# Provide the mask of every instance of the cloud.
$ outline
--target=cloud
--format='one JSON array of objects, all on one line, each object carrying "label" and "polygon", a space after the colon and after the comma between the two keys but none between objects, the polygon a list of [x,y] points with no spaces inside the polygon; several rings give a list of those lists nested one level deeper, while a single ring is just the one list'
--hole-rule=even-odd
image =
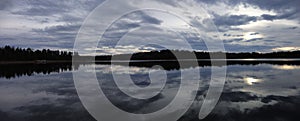
[{"label": "cloud", "polygon": [[51,35],[60,35],[73,34],[75,35],[76,33],[77,35],[76,30],[77,32],[80,27],[80,25],[70,24],[66,24],[68,25],[62,25],[52,26],[41,29],[34,29],[31,31],[39,33],[45,33]]},{"label": "cloud", "polygon": [[293,30],[299,28],[295,26],[296,27],[290,27],[287,29],[292,29]]},{"label": "cloud", "polygon": [[235,34],[224,33],[223,36],[226,37],[243,37],[245,35],[238,35],[240,34],[234,35]]},{"label": "cloud", "polygon": [[12,14],[24,15],[31,16],[50,16],[56,14],[60,14],[64,13],[68,11],[69,8],[70,10],[72,6],[69,6],[67,3],[63,2],[59,2],[47,0],[27,0],[23,2],[25,4],[23,8],[22,6],[22,9],[19,9],[12,11]]},{"label": "cloud", "polygon": [[250,33],[250,35],[259,35],[259,33],[257,32],[253,32],[255,33]]},{"label": "cloud", "polygon": [[278,19],[288,19],[292,17],[295,13],[297,11],[290,11],[292,12],[283,13],[279,13],[282,15],[272,15],[264,14],[261,16],[264,20],[268,20],[272,21]]},{"label": "cloud", "polygon": [[59,15],[69,13],[75,11],[76,11],[76,9],[82,10],[82,12],[88,10],[93,10],[91,9],[95,7],[100,3],[104,1],[102,0],[91,0],[87,1],[79,0],[59,1],[47,0],[24,0],[26,1],[22,2],[23,6],[19,5],[20,9],[16,9],[11,12],[14,14],[24,15],[33,16],[44,16]]},{"label": "cloud", "polygon": [[263,9],[279,11],[285,12],[283,11],[288,9],[292,10],[299,10],[299,6],[298,6],[300,3],[300,1],[296,0],[278,0],[270,2],[271,1],[263,1],[257,0],[254,0],[250,1],[244,1],[244,2],[258,6]]},{"label": "cloud", "polygon": [[[142,26],[156,26],[161,24],[163,22],[162,21],[156,18],[149,15],[146,12],[138,11],[126,15],[121,18],[122,19],[117,20],[107,29],[103,35],[99,44],[99,46],[113,46],[117,44],[121,38],[127,34],[131,31],[139,28]],[[151,27],[147,27],[149,28],[145,31],[139,35],[136,35],[136,37],[140,37],[144,37],[151,36],[152,33],[156,31],[160,31],[160,29],[159,28]],[[141,34],[145,34],[142,36]],[[142,39],[138,41],[142,41]],[[147,34],[146,32],[147,30]]]},{"label": "cloud", "polygon": [[285,13],[287,14],[279,15],[274,15],[264,14],[259,17],[255,16],[239,15],[229,15],[221,16],[216,14],[214,20],[215,24],[221,26],[232,26],[243,25],[247,24],[251,22],[254,22],[263,20],[267,20],[271,21],[279,19],[285,19],[291,15],[290,13]]},{"label": "cloud", "polygon": [[276,47],[278,48],[274,48],[271,50],[276,51],[299,51],[300,49],[300,47]]},{"label": "cloud", "polygon": [[224,40],[225,44],[226,43],[239,42],[244,40],[244,38],[233,38],[235,39]]},{"label": "cloud", "polygon": [[277,47],[278,46],[270,45],[251,45],[235,44],[231,44],[225,43],[225,50],[231,52],[270,52],[271,49],[272,51],[272,49]]},{"label": "cloud", "polygon": [[0,19],[1,23],[1,32],[0,36],[1,38],[0,43],[5,43],[14,46],[26,47],[30,47],[38,49],[42,48],[59,49],[65,49],[72,50],[76,35],[84,19],[93,8],[103,1],[101,0],[91,0],[87,1],[83,0],[63,1],[41,0],[31,0],[17,1],[11,0],[12,8],[0,11],[0,14],[3,18]]},{"label": "cloud", "polygon": [[272,1],[254,0],[233,0],[235,1],[229,0],[197,0],[197,1],[208,4],[213,5],[220,3],[223,3],[231,7],[232,8],[236,6],[242,5],[247,8],[253,7],[257,9],[260,9],[269,11],[273,11],[277,13],[282,17],[279,18],[284,18],[295,19],[300,17],[299,14],[300,9],[299,7],[300,1],[296,0],[278,0]]},{"label": "cloud", "polygon": [[263,40],[266,42],[275,42],[277,40]]},{"label": "cloud", "polygon": [[263,38],[254,38],[252,39],[247,40],[244,42],[252,42],[256,41],[263,40]]},{"label": "cloud", "polygon": [[274,15],[263,14],[261,17],[265,20],[271,20],[272,21],[278,17]]},{"label": "cloud", "polygon": [[259,98],[259,97],[255,95],[248,92],[223,92],[221,98],[219,99],[223,101],[236,102],[247,102],[253,100],[258,100]]},{"label": "cloud", "polygon": [[214,21],[216,25],[220,26],[224,25],[228,26],[237,25],[242,25],[246,24],[250,22],[254,22],[258,19],[255,17],[253,17],[245,15],[232,15],[220,16],[216,15]]},{"label": "cloud", "polygon": [[0,3],[0,10],[4,10],[9,8],[13,5],[12,4],[11,0],[1,0]]},{"label": "cloud", "polygon": [[[292,0],[261,1],[257,0],[248,1],[244,0],[196,0],[189,3],[197,4],[201,4],[210,15],[222,36],[226,45],[232,47],[230,50],[241,50],[246,51],[241,46],[245,46],[249,51],[256,50],[246,46],[255,46],[259,51],[271,49],[268,47],[264,48],[267,43],[275,47],[286,46],[300,46],[299,33],[300,8],[298,5],[300,1]],[[0,3],[0,24],[1,22],[0,42],[2,45],[7,44],[24,47],[45,48],[52,48],[71,49],[74,42],[77,32],[87,15],[98,5],[104,0],[78,0],[62,1],[40,0],[27,0],[21,1],[9,0],[2,0]],[[145,12],[140,11],[126,15],[107,30],[104,37],[106,43],[100,43],[100,45],[107,46],[111,46],[122,36],[133,30],[138,29],[144,25],[162,27],[166,24],[172,23],[174,26],[181,25],[168,16],[162,15],[154,16]],[[180,45],[175,46],[174,41],[167,42],[167,38],[175,38],[157,29],[149,28],[143,32],[139,32],[140,40],[154,35],[155,32],[161,34],[154,39],[161,39],[165,45],[168,43],[174,47],[180,48]],[[192,35],[193,31],[185,31],[180,34],[188,38],[189,42],[194,44],[192,48],[201,50],[206,48],[205,44],[199,35]],[[156,0],[155,2],[168,5],[175,9],[188,9],[191,7],[180,4],[187,1],[167,0]],[[211,26],[205,27],[205,19],[200,18],[188,18],[190,23],[194,26],[205,29],[212,28]],[[124,1],[119,8],[121,10],[130,7],[134,7],[134,4]],[[253,32],[252,38],[244,35],[249,32]],[[190,14],[197,14],[198,10],[194,10],[195,13],[184,13],[188,15]],[[107,17],[115,13],[107,12]],[[218,33],[208,33],[216,35]],[[89,42],[84,43],[88,46]],[[263,36],[261,37],[253,37],[255,36]]]},{"label": "cloud", "polygon": [[274,11],[278,14],[276,15],[267,15],[261,16],[264,18],[269,20],[280,19],[291,19],[298,20],[299,22],[300,14],[300,6],[299,8],[300,1],[296,0],[278,0],[270,2],[271,1],[255,0],[248,1],[244,0],[238,0],[240,1],[236,3],[245,3],[259,7],[261,9],[272,11]]}]

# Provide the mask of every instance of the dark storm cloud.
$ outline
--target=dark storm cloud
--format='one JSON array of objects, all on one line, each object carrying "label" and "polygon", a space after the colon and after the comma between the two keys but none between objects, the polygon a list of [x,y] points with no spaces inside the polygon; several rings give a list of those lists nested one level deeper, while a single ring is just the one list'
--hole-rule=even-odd
[{"label": "dark storm cloud", "polygon": [[248,22],[253,22],[257,21],[257,18],[255,17],[244,15],[227,15],[223,16],[215,15],[214,21],[217,26],[231,26],[242,25],[250,23]]},{"label": "dark storm cloud", "polygon": [[271,20],[272,21],[278,17],[274,15],[263,14],[263,15],[260,16],[265,20]]},{"label": "dark storm cloud", "polygon": [[284,12],[284,10],[300,11],[299,7],[300,1],[298,0],[275,0],[271,1],[263,0],[240,0],[240,1],[254,5],[258,6],[263,9],[270,10],[272,10]]},{"label": "dark storm cloud", "polygon": [[12,5],[11,0],[0,0],[0,10],[4,10],[11,7]]},{"label": "dark storm cloud", "polygon": [[[256,22],[258,19],[259,18],[254,16],[240,15],[221,15],[213,14],[214,18],[213,20],[215,25],[217,26],[219,31],[222,32],[226,32],[232,30],[236,31],[239,30],[243,30],[240,28],[235,28],[234,26],[244,25],[249,23],[252,22]],[[226,36],[228,36],[227,34]]]},{"label": "dark storm cloud", "polygon": [[263,19],[268,20],[284,19],[291,19],[298,20],[299,22],[300,14],[300,9],[299,4],[300,6],[300,1],[298,0],[275,0],[271,1],[263,0],[250,0],[252,1],[241,0],[242,2],[257,6],[262,9],[267,10],[274,11],[278,13],[277,15],[271,15],[265,14],[261,16]]},{"label": "dark storm cloud", "polygon": [[264,16],[265,18],[270,20],[279,19],[296,19],[300,17],[299,11],[300,13],[300,6],[299,8],[300,2],[299,0],[275,0],[271,1],[265,0],[240,0],[240,2],[246,3],[257,6],[262,9],[275,11],[275,12],[279,13],[278,15],[274,16],[270,15],[266,15]]}]

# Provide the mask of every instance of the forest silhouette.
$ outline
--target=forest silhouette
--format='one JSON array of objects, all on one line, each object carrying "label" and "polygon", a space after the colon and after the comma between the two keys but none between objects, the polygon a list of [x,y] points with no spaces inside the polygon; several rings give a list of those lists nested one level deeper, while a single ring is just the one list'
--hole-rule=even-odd
[{"label": "forest silhouette", "polygon": [[[118,60],[167,60],[190,59],[211,59],[211,57],[215,57],[212,59],[296,59],[300,58],[300,51],[273,52],[269,53],[247,52],[238,53],[220,52],[206,52],[178,50],[156,50],[158,51],[141,52],[130,54],[108,55],[96,56],[94,60],[101,61],[110,61],[112,58]],[[67,60],[71,61],[73,56],[79,56],[75,51],[75,53],[71,52],[55,50],[46,49],[38,50],[34,50],[30,48],[25,48],[27,49],[16,47],[6,46],[0,48],[0,61],[23,61],[46,60]],[[80,56],[83,61],[85,57],[86,58],[93,58],[92,56]],[[190,58],[194,56],[196,58]],[[179,54],[179,59],[178,57]]]},{"label": "forest silhouette", "polygon": [[212,59],[293,59],[300,58],[300,51],[296,51],[278,52],[265,53],[251,52],[234,53],[220,52],[203,52],[191,51],[171,50],[162,50],[160,51],[142,52],[131,54],[110,55],[102,56],[98,56],[97,55],[96,60],[111,60],[112,58],[118,60],[128,60],[128,58],[131,60],[170,60],[187,59],[191,59],[192,56],[196,59],[211,59],[211,57],[215,57]]},{"label": "forest silhouette", "polygon": [[34,50],[30,48],[25,48],[27,49],[17,47],[17,48],[9,46],[5,46],[5,47],[0,48],[0,61],[25,61],[44,60],[71,60],[72,58],[73,53],[71,52],[55,50],[46,49],[38,50]]}]

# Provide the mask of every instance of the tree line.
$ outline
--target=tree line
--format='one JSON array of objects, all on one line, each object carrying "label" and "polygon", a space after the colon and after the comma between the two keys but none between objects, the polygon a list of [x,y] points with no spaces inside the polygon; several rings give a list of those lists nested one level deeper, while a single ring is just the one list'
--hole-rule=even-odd
[{"label": "tree line", "polygon": [[[100,56],[96,56],[96,60],[109,60],[112,58],[118,60],[129,60],[127,59],[134,60],[167,60],[188,59],[211,59],[211,57],[214,57],[214,59],[250,59],[274,59],[295,58],[300,58],[300,51],[296,51],[278,52],[263,53],[253,52],[232,53],[224,52],[199,52],[195,51],[175,50],[159,50],[161,51],[142,52],[131,54],[112,55]],[[195,57],[193,58],[190,57]]]},{"label": "tree line", "polygon": [[25,61],[44,60],[71,60],[72,58],[73,53],[71,52],[55,50],[46,49],[38,50],[34,50],[30,48],[22,48],[9,46],[5,46],[0,48],[0,61]]},{"label": "tree line", "polygon": [[[96,56],[96,60],[111,60],[112,57],[118,60],[161,60],[192,59],[209,59],[212,57],[216,57],[224,60],[225,54],[227,59],[246,59],[250,58],[257,59],[269,59],[292,58],[300,58],[300,51],[275,52],[267,53],[247,52],[239,53],[217,52],[199,52],[195,51],[177,50],[159,50],[161,51],[142,52],[131,54],[112,55],[100,56]],[[46,49],[38,50],[34,50],[30,48],[21,48],[17,47],[17,48],[9,46],[5,46],[0,48],[0,61],[21,61],[44,60],[71,60],[74,54],[71,52],[55,50]]]}]

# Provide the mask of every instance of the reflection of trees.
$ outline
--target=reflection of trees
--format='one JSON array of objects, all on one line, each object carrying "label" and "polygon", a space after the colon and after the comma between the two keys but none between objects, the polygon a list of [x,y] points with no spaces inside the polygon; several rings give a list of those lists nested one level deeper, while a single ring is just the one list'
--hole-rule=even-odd
[{"label": "reflection of trees", "polygon": [[[8,78],[13,78],[23,76],[30,76],[36,73],[37,74],[50,74],[51,72],[55,72],[59,73],[65,71],[76,70],[78,69],[80,65],[85,65],[94,64],[91,62],[83,62],[73,63],[69,62],[69,63],[65,62],[67,63],[59,63],[37,64],[0,64],[0,79],[1,77]],[[131,62],[130,61],[129,66],[135,67],[139,67],[152,68],[157,65],[161,66],[162,67],[166,70],[175,70],[191,68],[202,67],[212,66],[210,61],[199,61],[197,65],[190,64],[189,61],[180,62],[176,61],[146,61],[144,62]],[[225,63],[221,61],[220,63],[216,62],[215,61],[214,66],[218,66],[237,65],[256,65],[262,64],[283,65],[300,65],[300,61],[228,61]],[[108,65],[112,64],[115,65],[128,66],[128,62],[96,62],[96,64],[101,64]]]},{"label": "reflection of trees", "polygon": [[[162,51],[141,52],[132,54],[110,55],[100,56],[96,56],[95,59],[98,60],[96,63],[101,64],[111,64],[110,60],[111,60],[113,56],[113,64],[120,65],[127,65],[127,62],[118,62],[118,60],[130,60],[130,66],[145,67],[152,67],[156,65],[159,65],[163,67],[167,70],[170,70],[194,67],[189,61],[197,61],[195,60],[186,60],[189,59],[193,59],[190,57],[195,57],[199,60],[197,66],[203,67],[212,65],[209,57],[214,57],[214,59],[225,59],[225,54],[227,59],[263,59],[261,60],[255,60],[251,61],[247,60],[226,60],[226,64],[224,60],[214,60],[214,66],[238,65],[253,65],[264,64],[287,65],[300,65],[300,60],[290,61],[283,61],[286,59],[296,59],[300,58],[300,51],[282,52],[262,53],[252,52],[236,53],[214,52],[197,52],[193,51],[173,50],[160,50]],[[271,61],[266,59],[283,59],[283,60],[273,60]],[[136,62],[141,59],[143,61]]]},{"label": "reflection of trees", "polygon": [[51,72],[55,72],[59,73],[65,71],[71,71],[72,69],[72,63],[55,63],[51,64],[15,64],[17,65],[10,64],[4,65],[0,65],[1,70],[0,71],[0,77],[9,78],[13,78],[23,76],[30,76],[36,74],[50,74]]},{"label": "reflection of trees", "polygon": [[[176,70],[190,68],[199,67],[203,67],[212,66],[211,61],[198,61],[198,65],[191,64],[189,61],[148,61],[143,61],[137,62],[133,61],[129,63],[129,66],[137,67],[141,67],[152,68],[156,65],[158,65],[162,67],[166,70]],[[215,61],[213,65],[214,66],[218,66],[220,67],[230,65],[256,65],[263,64],[282,65],[300,65],[300,61],[226,61],[226,63],[223,62],[225,61]],[[107,65],[111,64],[118,65],[122,65],[127,66],[128,64],[128,62],[104,62],[98,61],[100,62],[96,62],[96,64],[107,64]]]}]

